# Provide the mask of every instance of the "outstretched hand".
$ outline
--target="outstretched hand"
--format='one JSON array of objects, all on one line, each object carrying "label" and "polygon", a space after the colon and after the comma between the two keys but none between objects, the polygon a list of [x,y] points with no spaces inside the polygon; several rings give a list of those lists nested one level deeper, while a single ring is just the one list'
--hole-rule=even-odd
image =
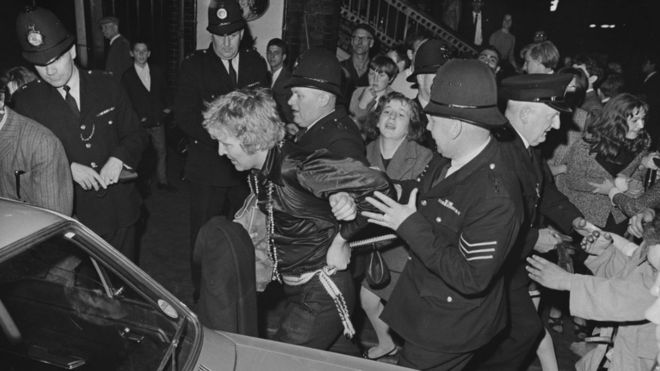
[{"label": "outstretched hand", "polygon": [[376,212],[363,211],[362,215],[368,218],[368,222],[386,227],[396,231],[405,220],[416,211],[416,202],[418,190],[415,188],[410,194],[408,202],[405,204],[400,204],[382,193],[377,191],[373,193],[375,197],[367,197],[366,201],[382,212],[384,214],[374,213]]},{"label": "outstretched hand", "polygon": [[537,255],[532,256],[527,258],[528,265],[526,269],[530,278],[545,287],[557,290],[570,291],[570,278],[572,274],[564,270],[557,265]]}]

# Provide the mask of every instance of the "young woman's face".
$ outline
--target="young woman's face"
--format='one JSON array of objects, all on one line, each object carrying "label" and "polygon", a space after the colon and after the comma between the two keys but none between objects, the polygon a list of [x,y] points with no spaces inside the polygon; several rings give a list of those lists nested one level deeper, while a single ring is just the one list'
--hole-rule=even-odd
[{"label": "young woman's face", "polygon": [[388,139],[399,140],[407,136],[412,112],[410,106],[398,100],[391,100],[384,106],[379,118],[378,127],[381,136]]},{"label": "young woman's face", "polygon": [[628,116],[627,121],[628,130],[626,134],[626,139],[636,139],[644,129],[645,124],[646,112],[643,108],[635,108],[632,113],[632,114]]}]

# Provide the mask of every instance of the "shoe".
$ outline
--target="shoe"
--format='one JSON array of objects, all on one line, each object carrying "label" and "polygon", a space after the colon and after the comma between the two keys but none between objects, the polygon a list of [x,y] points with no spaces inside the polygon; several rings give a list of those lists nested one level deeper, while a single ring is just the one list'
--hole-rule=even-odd
[{"label": "shoe", "polygon": [[550,329],[559,334],[562,334],[564,329],[563,328],[563,321],[562,317],[550,317],[549,315],[548,320],[548,325]]},{"label": "shoe", "polygon": [[374,360],[379,360],[383,358],[388,357],[395,356],[398,352],[398,348],[395,344],[394,348],[387,352],[379,356],[375,357],[370,357],[369,354],[369,350],[374,348],[370,348],[362,354],[365,359]]},{"label": "shoe", "polygon": [[177,191],[176,187],[169,185],[171,184],[165,183],[158,183],[157,185],[157,189],[160,190],[162,190],[170,192],[175,192]]},{"label": "shoe", "polygon": [[575,336],[581,341],[590,336],[591,332],[589,331],[590,327],[587,323],[583,324],[577,323],[574,319],[573,321],[573,327]]}]

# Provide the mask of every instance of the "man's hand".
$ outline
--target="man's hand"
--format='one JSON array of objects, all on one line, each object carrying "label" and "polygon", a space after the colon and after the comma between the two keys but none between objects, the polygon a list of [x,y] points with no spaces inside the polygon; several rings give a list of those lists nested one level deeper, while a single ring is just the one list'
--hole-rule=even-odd
[{"label": "man's hand", "polygon": [[106,184],[109,185],[117,183],[120,174],[123,166],[123,162],[115,157],[110,157],[106,163],[101,170],[100,175]]},{"label": "man's hand", "polygon": [[416,211],[416,201],[418,190],[416,187],[410,194],[409,199],[407,204],[400,204],[390,198],[382,193],[377,191],[374,194],[378,200],[372,197],[367,197],[366,200],[368,202],[379,210],[383,212],[383,214],[374,213],[374,212],[363,211],[362,215],[368,218],[368,222],[384,226],[396,231],[405,220]]},{"label": "man's hand", "polygon": [[341,271],[347,269],[349,263],[351,258],[351,250],[346,240],[338,233],[335,237],[330,246],[327,252],[326,257],[326,264],[331,267],[335,267],[337,270]]},{"label": "man's hand", "polygon": [[526,269],[530,278],[545,287],[558,290],[570,291],[570,281],[572,274],[564,270],[557,265],[539,256],[535,255],[527,258],[528,265]]},{"label": "man's hand", "polygon": [[332,209],[332,213],[338,221],[351,221],[355,219],[357,215],[357,207],[353,198],[348,193],[344,192],[340,192],[334,194],[329,197],[329,203]]},{"label": "man's hand", "polygon": [[647,222],[651,222],[655,216],[655,210],[648,208],[630,218],[628,223],[629,225],[627,231],[634,236],[638,238],[642,238],[643,230],[643,224]]},{"label": "man's hand", "polygon": [[78,163],[72,162],[70,166],[72,175],[74,181],[80,185],[84,190],[89,190],[93,189],[97,192],[100,188],[107,189],[107,184],[101,176],[92,168]]},{"label": "man's hand", "polygon": [[573,229],[579,234],[586,237],[595,231],[601,231],[600,229],[585,219],[581,217],[576,217],[572,222]]},{"label": "man's hand", "polygon": [[540,253],[545,253],[552,250],[556,248],[557,244],[561,243],[562,241],[561,235],[557,231],[549,227],[539,229],[539,235],[534,247],[534,250]]},{"label": "man's hand", "polygon": [[609,247],[613,243],[613,239],[611,233],[596,230],[590,234],[584,237],[580,244],[580,246],[583,250],[589,254],[594,255],[599,255]]}]

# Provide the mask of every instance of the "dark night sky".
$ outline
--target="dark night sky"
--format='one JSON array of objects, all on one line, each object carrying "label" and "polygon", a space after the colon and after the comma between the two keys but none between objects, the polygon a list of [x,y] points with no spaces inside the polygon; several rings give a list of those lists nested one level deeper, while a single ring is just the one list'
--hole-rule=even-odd
[{"label": "dark night sky", "polygon": [[[495,23],[499,23],[503,12],[511,12],[514,17],[513,33],[517,36],[517,46],[521,47],[531,41],[532,34],[536,29],[543,28],[548,32],[550,39],[556,43],[563,55],[584,51],[594,51],[607,52],[615,59],[638,69],[638,56],[642,51],[652,47],[660,50],[660,20],[656,19],[660,5],[659,0],[559,0],[558,10],[554,13],[549,12],[550,0],[485,0],[488,7],[497,14]],[[73,32],[73,0],[2,0],[0,7],[0,68],[4,69],[10,66],[22,63],[18,49],[14,27],[16,15],[24,4],[33,2],[52,9]],[[587,28],[590,23],[600,24],[604,23],[617,25],[615,29]]]}]

